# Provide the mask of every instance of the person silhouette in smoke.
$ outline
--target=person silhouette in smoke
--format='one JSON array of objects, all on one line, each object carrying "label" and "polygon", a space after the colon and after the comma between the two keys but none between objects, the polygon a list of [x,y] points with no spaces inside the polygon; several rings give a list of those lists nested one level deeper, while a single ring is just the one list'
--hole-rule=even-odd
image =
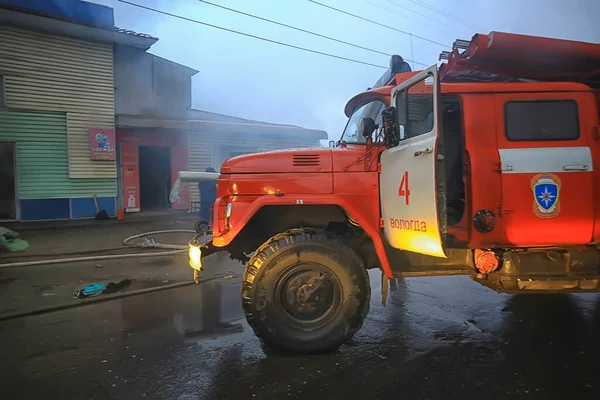
[{"label": "person silhouette in smoke", "polygon": [[[200,219],[210,223],[211,218],[210,211],[211,208],[216,199],[216,179],[214,180],[206,181],[202,181],[198,183],[199,192],[200,196]],[[206,168],[205,172],[216,172],[214,168],[210,167]]]}]

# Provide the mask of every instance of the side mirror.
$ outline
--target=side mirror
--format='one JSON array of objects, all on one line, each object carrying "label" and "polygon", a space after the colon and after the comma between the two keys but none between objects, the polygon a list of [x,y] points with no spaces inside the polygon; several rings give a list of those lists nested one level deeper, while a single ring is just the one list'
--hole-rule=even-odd
[{"label": "side mirror", "polygon": [[371,137],[373,133],[377,128],[377,125],[373,119],[373,118],[369,117],[365,117],[360,120],[360,125],[359,129],[362,136],[366,138]]},{"label": "side mirror", "polygon": [[335,141],[331,140],[330,140],[328,144],[329,146],[329,148],[331,148],[335,147]]}]

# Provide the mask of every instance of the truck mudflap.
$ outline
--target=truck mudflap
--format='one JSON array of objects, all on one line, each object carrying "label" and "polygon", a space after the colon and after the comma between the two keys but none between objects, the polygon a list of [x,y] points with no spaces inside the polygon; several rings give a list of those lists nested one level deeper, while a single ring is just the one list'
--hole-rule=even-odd
[{"label": "truck mudflap", "polygon": [[196,236],[188,243],[189,249],[188,251],[189,265],[194,271],[194,280],[196,284],[199,282],[199,272],[203,270],[202,265],[202,259],[210,255],[223,250],[223,248],[214,246],[212,233],[203,233]]}]

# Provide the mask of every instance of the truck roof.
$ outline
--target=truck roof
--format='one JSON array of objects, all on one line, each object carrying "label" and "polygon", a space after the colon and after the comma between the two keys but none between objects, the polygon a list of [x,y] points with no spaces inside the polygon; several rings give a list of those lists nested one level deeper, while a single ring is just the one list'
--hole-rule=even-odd
[{"label": "truck roof", "polygon": [[[476,34],[470,41],[458,40],[454,43],[452,52],[447,52],[448,61],[439,67],[442,93],[471,93],[527,91],[531,92],[554,91],[587,91],[593,89],[600,90],[600,44],[492,31],[488,34]],[[387,84],[360,93],[349,100],[345,108],[345,114],[349,117],[357,106],[369,99],[389,96],[391,88],[421,71],[413,71],[394,75]]]},{"label": "truck roof", "polygon": [[[574,82],[497,82],[477,83],[461,81],[443,82],[441,85],[441,94],[489,93],[536,92],[590,92],[594,90],[585,84]],[[354,111],[354,110],[365,102],[374,99],[388,99],[395,84],[384,86],[364,92],[358,94],[349,100],[346,105],[344,112],[348,118]],[[397,76],[396,81],[402,82],[401,76]],[[405,73],[411,77],[412,73]]]},{"label": "truck roof", "polygon": [[458,41],[454,43],[454,48],[448,55],[448,62],[440,65],[440,76],[443,82],[469,81],[502,82],[520,80],[578,82],[600,89],[600,44],[492,31],[488,34],[475,34],[470,42]]}]

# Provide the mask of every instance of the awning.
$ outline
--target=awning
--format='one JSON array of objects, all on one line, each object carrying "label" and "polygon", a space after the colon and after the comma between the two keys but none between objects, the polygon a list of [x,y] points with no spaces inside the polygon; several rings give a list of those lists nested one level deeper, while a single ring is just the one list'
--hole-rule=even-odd
[{"label": "awning", "polygon": [[226,133],[270,134],[284,134],[310,136],[315,140],[327,140],[327,132],[320,130],[303,128],[294,126],[245,122],[234,122],[203,120],[194,120],[170,119],[142,116],[116,115],[116,124],[117,128],[157,128],[193,131],[197,132]]}]

